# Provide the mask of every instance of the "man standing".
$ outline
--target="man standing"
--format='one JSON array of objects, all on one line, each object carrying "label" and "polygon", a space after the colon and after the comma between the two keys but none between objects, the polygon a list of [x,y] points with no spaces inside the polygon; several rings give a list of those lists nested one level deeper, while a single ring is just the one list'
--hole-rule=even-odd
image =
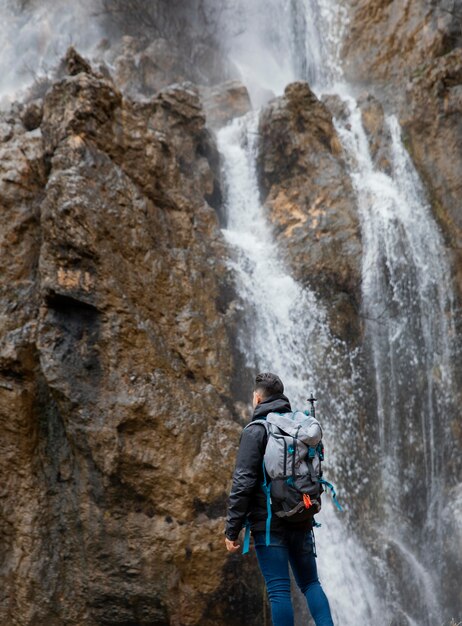
[{"label": "man standing", "polygon": [[[276,516],[271,516],[270,542],[267,546],[265,532],[267,517],[267,500],[261,485],[264,483],[263,462],[267,441],[267,431],[264,425],[258,423],[244,429],[241,437],[229,500],[225,536],[226,549],[234,553],[241,547],[237,542],[238,536],[247,518],[253,536],[259,565],[264,577],[271,606],[273,626],[293,626],[294,618],[290,592],[289,562],[298,586],[307,599],[308,606],[316,626],[334,626],[328,601],[318,579],[311,520],[294,523]],[[257,375],[253,395],[254,412],[252,421],[265,419],[268,414],[273,412],[281,414],[291,412],[290,402],[284,394],[284,385],[277,375],[267,372]]]}]

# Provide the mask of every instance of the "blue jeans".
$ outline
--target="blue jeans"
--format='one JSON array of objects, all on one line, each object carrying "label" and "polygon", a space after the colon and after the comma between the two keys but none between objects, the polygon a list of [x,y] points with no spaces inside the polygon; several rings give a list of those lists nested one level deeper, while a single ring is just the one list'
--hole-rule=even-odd
[{"label": "blue jeans", "polygon": [[289,561],[297,584],[306,598],[310,612],[317,626],[334,626],[328,601],[318,579],[312,531],[288,529],[281,533],[271,533],[271,540],[270,545],[266,547],[264,531],[253,533],[258,562],[265,580],[271,607],[273,626],[294,626],[294,619],[290,590]]}]

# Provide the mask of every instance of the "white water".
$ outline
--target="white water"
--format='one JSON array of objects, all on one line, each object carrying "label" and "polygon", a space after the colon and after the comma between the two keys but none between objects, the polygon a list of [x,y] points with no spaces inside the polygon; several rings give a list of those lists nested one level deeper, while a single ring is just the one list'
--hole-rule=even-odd
[{"label": "white water", "polygon": [[[443,493],[444,459],[447,449],[448,425],[455,408],[451,406],[453,394],[451,339],[454,335],[452,291],[450,285],[450,270],[441,235],[434,221],[421,183],[402,143],[399,125],[394,115],[386,118],[390,139],[391,175],[377,171],[372,162],[358,107],[351,97],[345,97],[351,111],[346,121],[337,123],[337,129],[349,157],[362,226],[363,256],[363,308],[368,319],[367,328],[375,372],[379,434],[382,459],[384,495],[387,505],[381,531],[385,547],[390,546],[400,563],[399,567],[407,589],[412,588],[418,603],[405,598],[406,591],[399,589],[400,580],[389,583],[390,602],[404,612],[405,607],[412,607],[414,615],[407,615],[409,621],[424,624],[439,624],[443,613],[439,598],[439,585],[443,564],[439,556],[441,539],[438,516]],[[421,519],[422,529],[416,528],[416,517]]]},{"label": "white water", "polygon": [[[319,97],[324,93],[336,94],[348,105],[347,119],[335,121],[346,154],[357,197],[363,244],[362,294],[367,336],[375,378],[380,461],[385,515],[376,531],[380,542],[373,557],[345,530],[342,518],[327,510],[325,527],[318,534],[319,568],[338,623],[344,626],[363,624],[389,624],[394,618],[422,626],[440,624],[443,613],[438,593],[442,565],[439,554],[438,512],[441,502],[444,458],[452,396],[451,337],[454,333],[450,273],[442,238],[433,218],[422,185],[402,143],[398,122],[394,116],[388,116],[390,173],[379,171],[372,161],[360,111],[348,85],[343,82],[339,49],[342,33],[347,26],[346,12],[335,0],[270,0],[263,5],[257,0],[252,5],[253,14],[236,45],[236,57],[254,102],[261,102],[267,89],[278,95],[294,79],[308,79]],[[221,132],[219,139],[228,191],[228,225],[225,234],[235,253],[233,262],[239,291],[246,308],[246,325],[241,332],[241,348],[253,370],[276,370],[287,383],[288,392],[299,401],[301,392],[312,388],[321,398],[325,393],[338,415],[348,415],[344,391],[353,378],[342,385],[325,375],[331,365],[346,357],[339,345],[333,346],[314,294],[302,291],[278,259],[278,251],[259,205],[254,154],[256,115],[250,120],[240,120]],[[316,337],[315,358],[308,365],[305,352],[311,337]],[[253,27],[257,12],[275,17],[269,24],[264,18],[258,25],[256,38]],[[241,6],[241,21],[245,23],[246,8]],[[396,569],[390,575],[389,558]]]},{"label": "white water", "polygon": [[[351,96],[347,100],[350,110],[346,124],[336,124],[339,134],[351,160],[352,177],[358,196],[358,207],[362,223],[363,255],[363,304],[368,317],[377,381],[379,433],[382,449],[398,453],[397,441],[402,435],[399,415],[403,408],[399,403],[405,395],[412,401],[413,394],[424,393],[420,427],[417,432],[409,433],[409,437],[420,437],[423,447],[425,478],[430,488],[427,493],[430,500],[435,495],[439,441],[435,440],[436,419],[443,407],[435,404],[436,385],[441,391],[439,402],[448,404],[452,389],[450,337],[452,333],[452,293],[448,285],[451,271],[445,255],[442,238],[434,222],[421,184],[401,141],[399,125],[394,115],[387,119],[391,140],[392,171],[390,176],[376,169],[371,160],[367,139],[361,121],[361,113]],[[425,381],[418,383],[415,379],[415,372],[424,372]],[[408,380],[401,379],[404,373]]]},{"label": "white water", "polygon": [[[256,171],[255,147],[258,116],[254,113],[236,120],[218,133],[218,146],[223,158],[223,170],[227,191],[226,206],[228,221],[224,234],[232,249],[231,265],[235,272],[239,293],[245,305],[246,328],[242,329],[240,349],[247,357],[247,365],[253,369],[276,371],[284,381],[287,393],[296,406],[306,406],[305,399],[310,390],[324,388],[328,381],[321,382],[321,368],[334,385],[337,369],[335,347],[325,322],[325,313],[312,292],[302,289],[292,278],[282,262],[260,203]],[[322,556],[319,563],[320,577],[329,596],[336,623],[348,626],[370,623],[374,609],[381,604],[370,583],[365,553],[356,540],[346,532],[327,496],[320,519],[324,527],[316,534]],[[338,403],[335,408],[339,411],[346,408]]]}]

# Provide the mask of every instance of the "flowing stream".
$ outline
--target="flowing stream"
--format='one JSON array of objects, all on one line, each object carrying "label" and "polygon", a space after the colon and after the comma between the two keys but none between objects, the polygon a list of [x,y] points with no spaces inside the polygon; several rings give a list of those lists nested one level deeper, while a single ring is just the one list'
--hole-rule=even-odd
[{"label": "flowing stream", "polygon": [[[320,574],[338,624],[350,626],[361,624],[435,626],[443,623],[444,610],[440,602],[442,536],[439,527],[445,458],[450,455],[449,418],[454,415],[452,362],[453,308],[449,266],[440,232],[435,224],[421,183],[403,145],[397,120],[393,115],[386,116],[389,168],[381,172],[373,162],[359,107],[350,88],[343,79],[339,51],[343,29],[347,26],[346,11],[333,0],[270,0],[261,7],[261,20],[255,18],[259,3],[253,4],[251,13],[241,6],[241,21],[247,26],[235,43],[235,58],[255,104],[263,102],[269,89],[278,95],[294,79],[307,79],[317,95],[334,94],[344,103],[344,115],[334,121],[346,155],[356,195],[363,242],[362,291],[366,336],[363,349],[374,374],[376,404],[368,418],[376,422],[382,516],[369,536],[356,537],[343,520],[327,503],[323,511],[323,527],[317,534]],[[252,113],[221,130],[218,139],[227,191],[227,223],[224,233],[232,251],[232,265],[245,311],[239,346],[252,370],[273,370],[280,374],[292,399],[299,403],[313,390],[339,418],[327,433],[335,443],[340,427],[348,428],[347,416],[355,411],[346,398],[361,390],[352,365],[345,369],[338,365],[349,358],[343,346],[333,341],[325,322],[326,316],[314,293],[301,289],[284,266],[260,203],[256,169],[257,113]],[[350,380],[339,381],[338,373],[350,371]]]}]

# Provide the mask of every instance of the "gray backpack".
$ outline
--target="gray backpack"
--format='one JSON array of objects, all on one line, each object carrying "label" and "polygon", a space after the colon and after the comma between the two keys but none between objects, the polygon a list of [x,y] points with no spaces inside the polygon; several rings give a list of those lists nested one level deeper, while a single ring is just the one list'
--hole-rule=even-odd
[{"label": "gray backpack", "polygon": [[[263,461],[263,481],[262,488],[266,496],[267,508],[266,533],[266,546],[270,545],[270,537],[271,519],[273,514],[290,522],[297,522],[311,520],[313,526],[321,526],[314,521],[314,515],[319,512],[321,505],[320,497],[325,487],[330,490],[334,502],[339,511],[343,510],[337,500],[335,490],[332,484],[322,478],[321,463],[324,459],[324,447],[322,441],[322,429],[315,417],[314,403],[316,399],[312,395],[309,399],[312,408],[310,412],[295,411],[282,414],[276,413],[269,413],[266,418],[252,421],[246,428],[259,424],[264,425],[268,436]],[[249,551],[250,535],[250,524],[247,518],[243,550],[244,555]]]},{"label": "gray backpack", "polygon": [[263,425],[266,429],[268,437],[263,463],[264,482],[262,486],[269,500],[268,515],[273,514],[290,522],[300,522],[313,517],[321,508],[320,496],[323,491],[321,463],[323,458],[322,430],[318,421],[312,416],[299,411],[284,414],[269,413],[265,419],[252,421],[247,427],[257,424]]}]

